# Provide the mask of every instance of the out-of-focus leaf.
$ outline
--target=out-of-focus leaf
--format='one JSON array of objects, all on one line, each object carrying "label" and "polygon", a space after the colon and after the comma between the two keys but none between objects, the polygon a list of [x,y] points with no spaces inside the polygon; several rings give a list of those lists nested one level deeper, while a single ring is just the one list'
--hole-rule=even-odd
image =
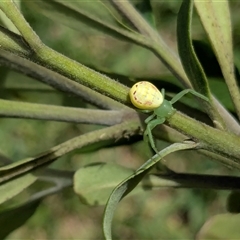
[{"label": "out-of-focus leaf", "polygon": [[156,28],[160,30],[167,27],[169,30],[170,31],[174,29],[173,26],[173,22],[175,25],[175,20],[174,20],[181,4],[181,1],[160,1],[150,0],[150,2],[152,10],[154,17]]},{"label": "out-of-focus leaf", "polygon": [[140,2],[132,1],[132,5],[134,5],[134,6],[141,14],[145,19],[147,21],[153,26],[155,25],[153,16],[152,12],[152,8],[151,5],[150,0],[146,0],[142,1],[138,1]]},{"label": "out-of-focus leaf", "polygon": [[213,49],[216,56],[220,65],[222,72],[227,82],[231,79],[231,81],[235,82],[233,52],[232,39],[231,20],[230,13],[227,0],[220,1],[222,2],[216,1],[195,1],[195,6],[200,17],[202,23],[208,36]]},{"label": "out-of-focus leaf", "polygon": [[[15,90],[19,92],[22,91],[33,91],[37,92],[38,91],[42,93],[55,93],[56,91],[55,89],[50,86],[43,83],[39,81],[33,81],[33,79],[29,77],[23,75],[19,73],[13,71],[9,71],[9,72],[4,82],[2,82],[1,91],[2,89],[4,93],[5,92],[9,90]],[[31,99],[27,99],[29,102],[34,100]],[[2,70],[1,72],[1,82],[2,80]],[[14,80],[17,78],[19,81]],[[10,97],[7,97],[7,99],[10,99]],[[25,101],[27,100],[24,97]],[[61,104],[60,100],[59,101]]]},{"label": "out-of-focus leaf", "polygon": [[[124,75],[131,78],[142,77],[142,78],[149,77],[159,78],[166,75],[166,74],[171,75],[167,68],[159,60],[152,52],[147,49],[141,47],[130,43],[119,41],[119,37],[116,39],[105,35],[103,36],[99,31],[97,32],[92,28],[85,25],[76,19],[76,28],[79,32],[71,30],[62,25],[56,23],[55,25],[46,18],[41,18],[35,14],[32,17],[32,13],[28,11],[28,18],[34,18],[36,22],[46,20],[42,23],[46,25],[46,29],[43,29],[39,26],[33,26],[43,41],[56,50],[74,59],[91,68],[107,73],[115,73]],[[53,29],[60,33],[57,38],[53,37],[54,34]],[[34,5],[38,2],[32,1],[25,7]],[[75,5],[75,2],[82,2],[80,1],[74,1],[70,3]],[[54,16],[53,12],[49,13],[50,17]],[[60,21],[61,17],[57,17],[56,21]],[[69,20],[69,24],[74,24],[73,21]],[[47,4],[51,4],[52,1],[48,1]],[[50,32],[50,34],[46,34],[46,31]],[[96,6],[99,4],[95,1]],[[109,11],[107,15],[111,15]],[[40,0],[40,6],[42,4]]]},{"label": "out-of-focus leaf", "polygon": [[232,37],[231,19],[230,12],[227,0],[224,0],[220,2],[212,1],[195,1],[195,5],[199,15],[202,23],[209,38],[211,44],[219,63],[222,72],[228,87],[232,100],[234,104],[237,115],[240,117],[240,94],[235,75],[234,60],[233,54]]},{"label": "out-of-focus leaf", "polygon": [[0,213],[0,239],[3,239],[9,234],[13,231],[21,226],[33,215],[40,203],[40,201],[34,201],[29,203],[28,203],[21,206],[4,211]]},{"label": "out-of-focus leaf", "polygon": [[[27,1],[27,5],[32,7],[37,10],[41,13],[52,19],[62,23],[73,29],[80,30],[81,32],[85,31],[89,34],[99,34],[99,31],[109,34],[118,38],[122,38],[122,34],[118,32],[127,23],[123,23],[121,15],[110,5],[108,1],[100,1],[102,0],[94,1],[68,1],[54,0],[50,1],[46,0],[41,0],[37,1]],[[87,25],[90,28],[86,28]],[[127,40],[126,38],[123,39]]]},{"label": "out-of-focus leaf", "polygon": [[215,239],[240,239],[240,233],[239,229],[240,223],[240,214],[220,214],[213,217],[204,224],[202,228],[198,234],[196,239],[198,240]]},{"label": "out-of-focus leaf", "polygon": [[107,200],[109,197],[113,189],[122,181],[133,173],[133,170],[123,167],[119,165],[111,164],[101,163],[87,166],[83,168],[81,168],[75,173],[74,178],[74,188],[75,192],[79,195],[82,202],[89,205],[101,205],[106,204]]},{"label": "out-of-focus leaf", "polygon": [[167,69],[157,58],[153,53],[146,49],[135,45],[132,46],[127,48],[125,47],[122,48],[122,52],[119,51],[118,54],[117,59],[113,62],[112,62],[110,71],[116,73],[122,74],[127,76],[130,78],[148,78],[150,77],[155,78],[160,77],[167,74],[170,75],[169,71]]},{"label": "out-of-focus leaf", "polygon": [[[74,161],[70,163],[73,164],[75,170],[89,165],[94,164],[97,162],[102,162],[116,164],[126,167],[130,169],[135,169],[139,167],[147,159],[152,155],[152,150],[146,142],[142,141],[141,137],[132,140],[138,142],[131,142],[128,140],[129,145],[116,144],[115,146],[111,144],[111,147],[105,147],[108,145],[100,145],[101,149],[99,148],[88,148],[76,150],[78,154],[74,156]],[[94,129],[86,125],[84,131],[91,131]]]},{"label": "out-of-focus leaf", "polygon": [[[30,173],[27,174],[20,177],[9,181],[1,185],[0,186],[0,204],[3,203],[8,200],[15,196],[32,184],[37,180],[37,177]],[[0,230],[1,232],[1,228]]]}]

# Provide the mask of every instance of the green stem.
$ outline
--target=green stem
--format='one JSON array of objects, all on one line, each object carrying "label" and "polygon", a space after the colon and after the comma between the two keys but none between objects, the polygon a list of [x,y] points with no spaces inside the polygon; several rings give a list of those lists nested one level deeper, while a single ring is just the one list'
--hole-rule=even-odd
[{"label": "green stem", "polygon": [[52,69],[86,86],[106,95],[112,97],[117,100],[121,102],[127,102],[128,88],[122,84],[118,82],[111,79],[110,78],[82,65],[77,62],[72,60],[53,50],[44,45],[37,53],[36,59],[40,62],[47,67]]},{"label": "green stem", "polygon": [[[128,88],[119,83],[108,78],[78,63],[73,61],[38,42],[38,38],[26,22],[21,14],[14,5],[12,1],[6,2],[0,2],[0,7],[5,13],[14,23],[25,39],[36,52],[37,55],[35,59],[50,68],[55,69],[67,76],[71,77],[77,81],[81,82],[85,85],[125,103],[129,103],[128,98]],[[236,150],[239,148],[239,140],[236,136],[214,129],[206,125],[201,124],[192,119],[185,117],[178,113],[169,120],[169,124],[181,132],[195,139],[201,143],[202,141],[205,149],[233,159],[227,164],[231,166],[232,161],[239,161],[240,157]],[[128,38],[134,39],[135,43],[139,44],[153,51],[168,66],[172,69],[173,73],[184,80],[185,84],[189,86],[189,82],[185,74],[177,57],[163,46],[161,46],[139,35],[128,33],[132,36]],[[237,124],[223,108],[223,114],[221,114],[224,119],[228,118],[230,122],[229,127],[237,126]],[[234,127],[235,132],[239,132],[239,128]],[[215,140],[214,142],[208,141],[207,138]],[[207,146],[208,142],[210,147]]]},{"label": "green stem", "polygon": [[[114,81],[106,76],[99,73],[77,62],[72,60],[44,45],[29,25],[15,5],[12,1],[0,2],[0,7],[2,10],[11,20],[18,29],[31,48],[35,53],[36,60],[48,68],[53,69],[62,74],[81,83],[86,86],[104,94],[113,96],[117,99],[123,102],[127,101],[126,96],[127,96],[128,88],[118,82]],[[113,86],[112,82],[116,82]]]},{"label": "green stem", "polygon": [[5,117],[23,118],[34,119],[39,119],[55,121],[60,121],[78,123],[98,124],[103,125],[112,125],[119,124],[125,116],[127,112],[121,111],[113,111],[90,109],[84,109],[78,108],[57,106],[42,104],[30,103],[20,102],[5,100],[0,99],[0,116]]},{"label": "green stem", "polygon": [[0,3],[0,7],[1,9],[12,22],[17,28],[24,38],[27,39],[28,43],[34,52],[35,51],[40,47],[41,47],[42,43],[40,39],[37,35],[32,29],[13,1],[12,0],[8,0],[6,1],[1,1]]},{"label": "green stem", "polygon": [[5,66],[10,67],[15,70],[33,78],[37,79],[53,87],[62,91],[70,93],[80,97],[93,104],[102,108],[107,109],[120,109],[127,108],[123,105],[91,89],[69,79],[59,74],[39,65],[21,57],[5,51],[6,50],[0,50],[0,63]]},{"label": "green stem", "polygon": [[1,26],[0,27],[0,45],[1,49],[3,49],[9,52],[11,52],[15,54],[15,55],[26,56],[31,56],[32,52],[32,51],[21,36],[6,29]]},{"label": "green stem", "polygon": [[232,167],[232,162],[240,163],[240,153],[239,149],[240,143],[240,138],[236,135],[223,131],[216,129],[190,118],[189,117],[178,112],[176,112],[172,117],[168,119],[168,124],[175,129],[183,133],[188,136],[192,139],[194,139],[201,144],[201,148],[228,158],[229,160],[227,164]]},{"label": "green stem", "polygon": [[236,169],[240,170],[240,163],[235,161],[229,161],[229,158],[227,158],[218,154],[205,150],[201,149],[202,150],[198,150],[198,152],[208,157],[206,158],[218,162],[216,163],[220,163],[231,169]]},{"label": "green stem", "polygon": [[217,176],[201,174],[188,174],[176,173],[172,173],[170,174],[151,174],[144,177],[140,184],[144,189],[148,188],[153,189],[165,187],[184,188],[200,188],[209,189],[214,190],[212,189],[225,190],[239,190],[240,182],[240,178],[238,177],[226,176]]},{"label": "green stem", "polygon": [[34,201],[43,199],[48,196],[56,193],[59,192],[68,187],[72,187],[73,185],[73,180],[74,172],[70,171],[57,170],[48,168],[44,168],[34,172],[34,174],[38,176],[38,180],[52,183],[56,186],[48,188],[38,192],[30,196],[27,201],[28,204]]},{"label": "green stem", "polygon": [[[127,97],[128,89],[124,86],[98,73],[75,62],[74,62],[60,54],[57,54],[54,58],[57,63],[52,63],[49,58],[48,53],[52,56],[56,53],[51,49],[48,51],[47,47],[42,47],[44,46],[25,20],[12,1],[6,2],[0,2],[0,7],[9,18],[13,21],[15,25],[24,37],[26,41],[30,44],[31,48],[37,51],[42,48],[44,53],[35,59],[41,62],[45,59],[47,62],[42,64],[62,72],[63,75],[73,77],[76,81],[80,80],[84,85],[89,86],[96,90],[114,98],[115,99],[122,102],[129,102]],[[122,30],[110,29],[116,32],[137,44],[151,50],[170,70],[187,88],[191,87],[188,78],[184,72],[179,60],[173,52],[169,50],[165,43],[162,41],[157,43],[152,41],[152,40],[138,34],[132,33],[125,30]],[[229,129],[233,132],[240,134],[239,126],[235,119],[226,111],[216,99],[214,99],[214,103],[220,112],[222,117],[227,124]],[[9,51],[13,51],[13,49],[8,47],[8,41],[3,43],[1,39],[0,45]],[[91,81],[88,85],[88,76],[91,80],[91,76],[95,76],[94,81]],[[10,41],[15,48],[15,50],[19,49],[18,45],[14,44],[14,41]],[[72,66],[70,69],[64,68],[63,63]],[[104,27],[110,28],[110,26],[106,26]]]},{"label": "green stem", "polygon": [[83,135],[78,136],[67,141],[54,147],[43,153],[35,157],[21,160],[15,162],[6,166],[0,168],[0,182],[1,184],[6,181],[8,181],[25,173],[34,169],[36,169],[51,163],[55,160],[64,155],[76,149],[82,149],[87,146],[96,144],[101,147],[105,145],[106,146],[112,143],[116,143],[116,140],[125,137],[127,138],[131,136],[136,135],[136,132],[139,132],[139,121],[133,120],[116,125],[102,129],[87,133]]}]

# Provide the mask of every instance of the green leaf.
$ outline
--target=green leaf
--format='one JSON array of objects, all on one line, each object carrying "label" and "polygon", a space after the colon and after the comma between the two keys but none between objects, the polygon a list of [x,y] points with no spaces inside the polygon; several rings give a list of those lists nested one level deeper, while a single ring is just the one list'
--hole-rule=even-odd
[{"label": "green leaf", "polygon": [[196,54],[194,50],[191,38],[191,24],[193,4],[193,0],[184,0],[181,6],[180,10],[178,14],[177,25],[178,49],[181,61],[184,69],[188,77],[192,84],[194,89],[203,95],[209,98],[211,104],[206,102],[202,101],[202,104],[205,110],[208,114],[216,126],[220,129],[224,129],[226,128],[221,115],[219,114],[218,110],[213,102],[213,98],[211,94],[207,79],[203,69],[199,60],[198,59]]},{"label": "green leaf", "polygon": [[115,188],[110,197],[107,203],[105,210],[103,224],[103,230],[105,238],[105,239],[109,240],[112,239],[111,227],[113,216],[117,206],[121,199],[133,190],[142,179],[148,172],[151,169],[148,169],[138,174],[134,174],[125,180],[119,185]]},{"label": "green leaf", "polygon": [[195,1],[195,6],[199,15],[204,28],[207,34],[212,47],[220,65],[222,72],[227,84],[234,103],[239,117],[240,115],[240,94],[238,88],[237,82],[235,78],[234,63],[233,51],[232,40],[232,36],[231,19],[230,12],[227,0],[220,1],[222,2],[214,1]]},{"label": "green leaf", "polygon": [[132,191],[153,166],[159,162],[162,158],[171,153],[176,151],[195,148],[198,145],[195,143],[189,142],[191,143],[176,143],[171,145],[167,147],[151,158],[145,163],[132,175],[126,179],[115,188],[112,193],[107,203],[105,210],[103,224],[103,229],[104,235],[107,240],[112,240],[111,225],[112,221],[115,209],[116,209],[117,205],[122,198]]},{"label": "green leaf", "polygon": [[133,170],[114,164],[99,163],[99,164],[90,165],[80,169],[75,173],[74,178],[74,190],[79,196],[81,200],[84,204],[91,205],[105,205],[113,189],[124,179],[133,173]]},{"label": "green leaf", "polygon": [[231,19],[228,5],[228,1],[222,0],[221,2],[213,1],[195,1],[194,3],[201,21],[207,34],[215,54],[218,60],[224,75],[226,79],[233,77],[233,67],[234,69],[233,60],[232,32],[231,25]]},{"label": "green leaf", "polygon": [[151,5],[152,11],[154,17],[154,21],[157,29],[161,31],[162,30],[165,28],[167,28],[169,33],[174,31],[175,30],[175,26],[172,26],[175,24],[176,14],[178,11],[180,7],[181,3],[181,1],[161,1],[149,0]]},{"label": "green leaf", "polygon": [[29,173],[15,179],[9,181],[1,185],[0,186],[0,204],[12,198],[18,194],[32,184],[37,180],[37,176],[33,176],[35,175]]},{"label": "green leaf", "polygon": [[33,215],[40,203],[40,201],[35,201],[28,203],[21,206],[4,211],[0,213],[0,227],[1,225],[0,234],[0,239],[3,239],[9,234],[13,231],[21,226]]},{"label": "green leaf", "polygon": [[[102,0],[94,1],[64,1],[54,0],[50,1],[46,0],[40,0],[38,1],[27,1],[27,6],[31,6],[33,9],[37,9],[38,11],[46,16],[71,28],[82,31],[80,32],[86,31],[93,34],[99,34],[99,31],[120,38],[124,36],[118,31],[121,31],[123,26],[127,27],[123,21],[122,16],[106,1],[100,1]],[[126,38],[123,39],[127,40]]]},{"label": "green leaf", "polygon": [[198,59],[193,48],[191,37],[191,21],[192,15],[193,1],[191,0],[189,1],[183,1],[180,10],[178,14],[177,25],[178,48],[178,49],[181,60],[185,71],[195,90],[207,97],[210,98],[211,95],[207,80],[201,64]]},{"label": "green leaf", "polygon": [[198,240],[213,239],[240,239],[240,233],[239,229],[240,223],[240,214],[220,214],[213,217],[204,224],[204,225],[198,234],[196,239]]}]

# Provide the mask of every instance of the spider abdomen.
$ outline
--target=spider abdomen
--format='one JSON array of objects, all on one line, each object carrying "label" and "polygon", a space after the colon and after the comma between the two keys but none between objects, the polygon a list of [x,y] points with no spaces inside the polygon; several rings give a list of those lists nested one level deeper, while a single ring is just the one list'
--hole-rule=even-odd
[{"label": "spider abdomen", "polygon": [[129,94],[132,104],[136,107],[140,109],[149,110],[153,110],[157,108],[161,105],[163,101],[163,97],[160,91],[154,85],[149,82],[145,81],[141,81],[133,85],[131,89],[130,90]]}]

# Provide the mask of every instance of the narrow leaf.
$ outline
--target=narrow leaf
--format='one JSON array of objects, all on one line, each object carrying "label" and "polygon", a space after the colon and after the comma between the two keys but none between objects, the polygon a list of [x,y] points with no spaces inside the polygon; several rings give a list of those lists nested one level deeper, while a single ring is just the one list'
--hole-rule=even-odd
[{"label": "narrow leaf", "polygon": [[191,20],[192,16],[193,0],[188,1],[184,0],[181,6],[180,10],[178,14],[177,25],[178,48],[178,49],[181,60],[185,71],[195,90],[209,98],[211,97],[210,91],[205,74],[201,65],[197,57],[193,48],[191,37]]},{"label": "narrow leaf", "polygon": [[227,0],[217,1],[208,1],[195,1],[195,6],[197,10],[199,16],[207,34],[213,49],[220,65],[222,72],[227,84],[235,106],[237,112],[240,119],[240,95],[238,86],[235,78],[233,53],[232,38],[231,17]]},{"label": "narrow leaf", "polygon": [[[203,95],[209,98],[212,103],[212,97],[206,76],[199,60],[198,59],[194,50],[191,38],[191,24],[193,4],[193,0],[184,0],[181,6],[180,10],[178,14],[177,25],[178,49],[181,61],[184,69],[188,77],[192,84],[194,89]],[[206,102],[202,101],[202,103],[207,112],[217,127],[221,129],[225,129],[225,125],[223,122],[222,118],[215,107]]]},{"label": "narrow leaf", "polygon": [[9,181],[1,185],[0,186],[0,204],[12,198],[18,194],[32,184],[37,180],[37,176],[33,176],[35,175],[29,173],[20,177]]},{"label": "narrow leaf", "polygon": [[96,30],[113,36],[119,38],[124,38],[124,40],[128,40],[120,32],[124,29],[120,26],[127,24],[122,22],[122,17],[111,5],[104,1],[67,1],[51,0],[53,1],[45,0],[40,0],[38,1],[27,1],[27,5],[33,7],[31,8],[36,9],[41,13],[50,18],[54,20],[62,23],[73,29],[80,30],[81,32],[86,31],[94,35],[100,33],[96,33]]},{"label": "narrow leaf", "polygon": [[193,142],[189,142],[191,143],[177,143],[173,144],[159,152],[159,153],[155,155],[145,163],[132,175],[126,179],[115,188],[112,193],[109,199],[105,209],[103,224],[103,230],[105,238],[105,239],[110,240],[112,239],[111,226],[112,221],[114,213],[116,209],[117,205],[121,199],[133,190],[142,179],[156,163],[158,163],[162,158],[171,153],[176,151],[195,148],[197,144]]},{"label": "narrow leaf", "polygon": [[[133,121],[134,122],[126,122],[112,126],[107,128],[101,129],[86,133],[86,134],[78,136],[53,147],[47,151],[40,154],[34,157],[20,160],[0,168],[0,183],[4,182],[17,177],[31,170],[36,169],[51,163],[58,158],[76,149],[82,149],[92,147],[96,149],[100,147],[107,146],[113,142],[114,142],[117,137],[121,138],[122,131],[129,132],[134,132],[139,126],[137,122]],[[98,137],[101,136],[101,138]]]}]

